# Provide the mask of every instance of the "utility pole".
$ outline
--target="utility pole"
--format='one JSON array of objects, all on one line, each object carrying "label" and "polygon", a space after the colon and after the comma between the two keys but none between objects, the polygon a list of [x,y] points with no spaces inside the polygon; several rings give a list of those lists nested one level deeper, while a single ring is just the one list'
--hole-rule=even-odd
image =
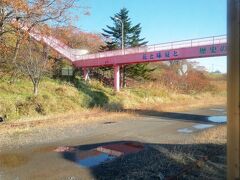
[{"label": "utility pole", "polygon": [[[121,24],[121,30],[122,36],[121,43],[122,55],[124,55],[124,24],[122,20],[123,19],[118,18],[120,17],[115,17],[115,19],[119,21]],[[125,77],[125,67],[126,66],[122,65],[122,85],[123,87],[126,86]]]},{"label": "utility pole", "polygon": [[121,37],[122,35],[121,42],[122,56],[124,53],[124,24],[122,20],[123,19],[118,18],[120,17],[115,17],[115,19],[119,21],[121,24],[121,35],[122,33]]}]

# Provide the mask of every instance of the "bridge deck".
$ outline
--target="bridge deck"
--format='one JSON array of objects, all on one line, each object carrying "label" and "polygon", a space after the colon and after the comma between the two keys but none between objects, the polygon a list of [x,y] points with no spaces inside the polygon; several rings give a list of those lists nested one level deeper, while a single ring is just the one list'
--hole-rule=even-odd
[{"label": "bridge deck", "polygon": [[79,67],[88,67],[109,66],[127,64],[140,63],[160,61],[173,60],[187,59],[196,58],[218,56],[222,56],[226,55],[227,44],[225,35],[194,39],[179,41],[150,45],[134,48],[127,48],[123,50],[119,50],[103,52],[92,54],[82,54],[86,52],[79,49],[73,49],[69,47],[57,39],[52,36],[46,36],[42,35],[36,30],[32,30],[29,34],[34,38],[39,41],[41,40],[72,62],[74,66]]},{"label": "bridge deck", "polygon": [[226,55],[227,51],[227,47],[226,36],[225,35],[221,36],[217,36],[204,38],[179,41],[146,46],[134,48],[130,48],[123,50],[110,51],[93,54],[89,54],[80,56],[76,56],[76,60],[72,63],[77,67],[89,67],[104,66],[108,66],[126,64],[141,63],[158,61],[175,60],[196,58],[218,56],[222,56]]},{"label": "bridge deck", "polygon": [[[93,54],[89,54],[83,55],[84,52],[79,49],[73,49],[67,46],[63,43],[56,39],[52,36],[46,36],[42,35],[35,30],[32,30],[29,34],[38,41],[42,41],[51,47],[71,61],[75,67],[79,67],[83,68],[84,75],[84,79],[87,79],[88,75],[88,67],[114,66],[114,89],[119,92],[120,88],[120,65],[128,64],[141,63],[172,60],[176,60],[196,58],[206,57],[223,56],[227,55],[227,41],[225,35],[221,36],[216,36],[204,38],[172,42],[146,46],[134,48],[130,48],[122,50],[110,51]],[[23,30],[25,27],[23,25]]]},{"label": "bridge deck", "polygon": [[127,49],[124,51],[113,51],[102,53],[86,55],[83,55],[80,60],[73,61],[73,64],[77,67],[87,67],[108,66],[126,64],[140,63],[160,61],[175,60],[186,59],[206,57],[223,56],[227,54],[227,46],[226,39],[222,39],[217,42],[207,43],[198,44],[187,47],[181,47],[172,46],[172,48],[167,48],[165,49],[160,46],[148,46],[139,48],[131,49]]}]

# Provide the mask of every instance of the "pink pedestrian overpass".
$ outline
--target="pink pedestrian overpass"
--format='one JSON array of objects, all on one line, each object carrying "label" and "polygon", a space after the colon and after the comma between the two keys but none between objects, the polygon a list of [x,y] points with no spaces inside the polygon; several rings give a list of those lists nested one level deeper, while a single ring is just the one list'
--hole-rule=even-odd
[{"label": "pink pedestrian overpass", "polygon": [[78,68],[82,68],[84,73],[84,79],[86,79],[88,75],[88,68],[108,66],[114,66],[114,89],[119,92],[120,88],[120,68],[122,65],[153,62],[166,61],[189,59],[222,56],[227,56],[227,40],[226,35],[216,36],[194,39],[171,42],[152,45],[148,45],[134,48],[129,48],[122,50],[109,51],[92,54],[83,54],[87,52],[77,49],[73,49],[67,46],[52,36],[43,36],[38,33],[31,31],[30,35],[39,41],[42,41],[51,47],[72,62],[73,65]]}]

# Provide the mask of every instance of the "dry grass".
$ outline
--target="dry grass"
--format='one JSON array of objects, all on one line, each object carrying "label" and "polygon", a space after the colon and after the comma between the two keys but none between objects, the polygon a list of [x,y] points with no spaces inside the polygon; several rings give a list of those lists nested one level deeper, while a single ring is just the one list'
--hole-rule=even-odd
[{"label": "dry grass", "polygon": [[[16,120],[8,122],[0,126],[0,134],[7,132],[11,135],[15,136],[30,132],[35,127],[45,128],[50,127],[60,127],[62,128],[76,124],[81,124],[81,125],[94,123],[96,122],[103,121],[103,117],[115,118],[133,115],[134,114],[125,113],[121,112],[121,113],[115,112],[123,110],[121,108],[130,109],[152,110],[159,111],[181,111],[188,110],[192,108],[198,108],[215,105],[226,104],[225,86],[225,81],[218,81],[219,91],[216,93],[208,92],[197,94],[181,94],[174,91],[170,91],[165,87],[160,84],[150,83],[143,84],[138,87],[134,87],[125,89],[115,95],[112,90],[104,87],[100,84],[96,82],[92,82],[91,86],[92,86],[105,94],[109,100],[108,104],[101,108],[96,108],[90,109],[78,107],[70,109],[63,108],[62,113],[51,111],[47,115],[35,114],[32,116],[22,117]],[[78,101],[81,101],[81,94],[73,87],[69,87],[65,84],[59,85],[51,81],[47,81],[43,83],[44,88],[54,92],[53,94],[48,94],[48,96],[56,97],[54,96],[55,91],[62,96],[65,91],[66,98],[74,99],[80,98]],[[58,104],[60,99],[57,101],[51,102],[57,107],[63,104],[67,105],[68,101],[60,104]],[[5,103],[10,102],[14,102],[14,98],[10,101],[5,101]],[[12,94],[16,97],[16,92]],[[42,93],[51,93],[45,91]],[[5,83],[4,85],[9,88]],[[108,110],[112,111],[114,112],[109,112]],[[74,102],[77,107],[78,105]],[[24,86],[20,88],[25,88]]]},{"label": "dry grass", "polygon": [[123,109],[141,109],[145,110],[148,109],[160,111],[164,111],[185,110],[191,108],[208,106],[222,104],[226,104],[226,82],[221,80],[212,80],[211,82],[216,87],[215,91],[209,91],[200,93],[184,94],[172,89],[170,89],[160,83],[152,82],[148,82],[136,85],[132,87],[123,89],[119,93],[115,93],[111,88],[105,87],[100,83],[96,81],[91,81],[91,84],[86,84],[80,81],[78,83],[75,88],[73,84],[57,82],[50,79],[46,79],[41,83],[39,96],[36,98],[32,97],[32,90],[31,83],[23,79],[15,84],[11,85],[4,81],[0,82],[0,115],[6,115],[10,121],[11,120],[23,119],[40,117],[40,119],[45,119],[45,116],[57,116],[62,113],[86,112],[89,107],[100,107],[104,110],[111,111],[120,111]]},{"label": "dry grass", "polygon": [[127,109],[141,109],[146,110],[152,109],[150,110],[165,111],[181,111],[188,110],[192,108],[200,108],[215,105],[219,105],[226,104],[226,85],[225,87],[226,82],[222,81],[216,81],[218,82],[213,81],[216,85],[216,91],[210,91],[194,94],[182,94],[177,91],[171,90],[159,83],[151,83],[139,84],[135,87],[130,88],[122,90],[119,94],[122,100],[123,107]]},{"label": "dry grass", "polygon": [[[226,178],[226,150],[227,134],[226,125],[220,125],[200,132],[194,135],[193,134],[193,139],[185,144],[180,145],[156,145],[150,146],[167,157],[172,160],[165,163],[167,164],[178,163],[184,165],[181,169],[172,174],[174,178],[193,179],[197,177],[200,179],[205,179]],[[180,175],[175,177],[175,175],[182,171],[184,169],[189,169],[185,173],[181,173]]]},{"label": "dry grass", "polygon": [[[223,146],[220,146],[213,144],[151,144],[146,149],[138,153],[124,157],[111,163],[108,163],[101,165],[94,170],[97,179],[166,179],[184,179],[188,180],[197,179],[226,179],[226,172],[225,163],[224,157],[226,152]],[[209,159],[206,161],[200,161],[201,157],[209,156]],[[216,153],[215,150],[219,148],[221,150]]]},{"label": "dry grass", "polygon": [[227,140],[227,129],[226,125],[219,125],[221,126],[214,127],[206,130],[202,132],[201,132],[194,137],[195,142],[198,143],[205,143],[222,144],[226,144]]},{"label": "dry grass", "polygon": [[138,108],[143,109],[148,109],[166,112],[179,111],[184,111],[196,108],[201,108],[216,105],[221,105],[226,104],[226,99],[225,97],[217,96],[212,96],[211,94],[207,93],[197,96],[193,97],[191,97],[183,95],[180,96],[178,95],[177,94],[175,98],[174,96],[171,102],[164,103],[148,104],[143,104]]}]

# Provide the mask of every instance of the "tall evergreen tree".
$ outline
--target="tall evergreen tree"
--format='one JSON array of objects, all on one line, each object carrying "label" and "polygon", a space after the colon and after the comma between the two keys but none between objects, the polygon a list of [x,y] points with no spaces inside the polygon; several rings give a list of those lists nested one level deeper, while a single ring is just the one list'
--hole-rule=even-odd
[{"label": "tall evergreen tree", "polygon": [[[110,17],[114,24],[114,26],[112,26],[106,25],[107,29],[103,29],[103,31],[102,35],[105,37],[106,41],[106,46],[102,47],[102,50],[112,50],[121,49],[122,45],[122,22],[123,24],[123,42],[124,48],[136,47],[146,45],[148,41],[145,41],[145,38],[140,38],[141,31],[141,27],[140,23],[136,25],[133,26],[131,21],[128,15],[129,11],[125,8],[122,8],[119,13],[117,13],[112,17]],[[153,71],[153,69],[149,69],[146,64],[138,64],[134,65],[125,65],[122,69],[123,85],[125,88],[126,84],[126,77],[137,79],[145,79],[150,76],[148,76],[149,72]]]}]

